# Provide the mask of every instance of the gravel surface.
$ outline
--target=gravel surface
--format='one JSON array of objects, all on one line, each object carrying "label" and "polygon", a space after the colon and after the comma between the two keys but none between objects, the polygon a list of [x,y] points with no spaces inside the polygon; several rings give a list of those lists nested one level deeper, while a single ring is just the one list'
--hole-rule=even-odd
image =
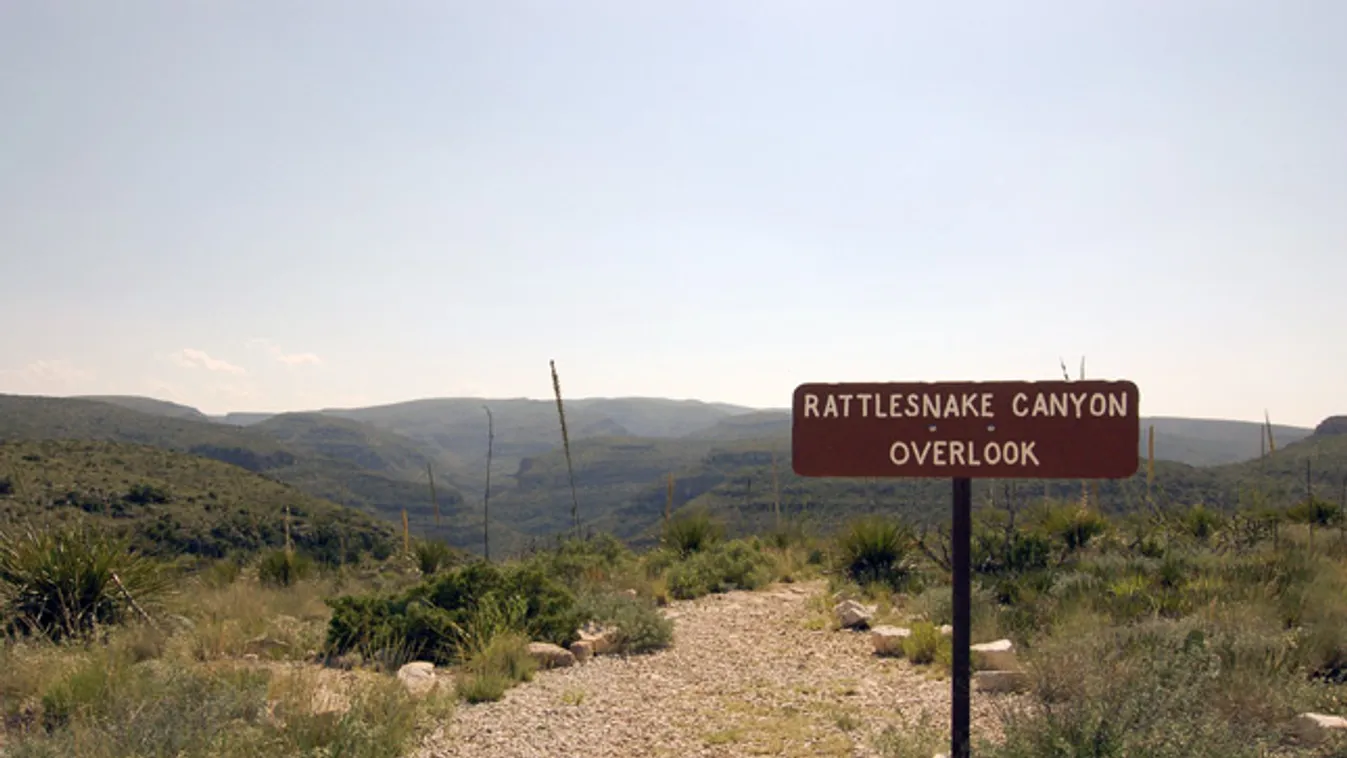
[{"label": "gravel surface", "polygon": [[[908,731],[924,722],[941,731],[947,730],[951,685],[900,659],[875,657],[867,634],[809,628],[810,597],[826,591],[822,582],[775,586],[759,592],[737,592],[673,604],[666,610],[676,621],[674,646],[656,654],[628,657],[600,657],[574,667],[538,672],[534,680],[511,689],[500,702],[459,706],[451,722],[440,727],[418,753],[418,758],[496,757],[503,758],[620,758],[767,755],[808,756],[880,756],[874,738],[889,726]],[[973,738],[994,737],[1006,697],[973,693]]]}]

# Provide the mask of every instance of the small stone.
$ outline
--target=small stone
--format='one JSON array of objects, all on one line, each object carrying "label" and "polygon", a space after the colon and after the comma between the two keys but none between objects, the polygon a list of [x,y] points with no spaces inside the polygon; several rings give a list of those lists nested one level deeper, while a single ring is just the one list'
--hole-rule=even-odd
[{"label": "small stone", "polygon": [[906,628],[891,626],[879,626],[871,629],[870,636],[876,655],[892,655],[899,656],[903,655],[903,640],[910,636],[911,631]]},{"label": "small stone", "polygon": [[1019,668],[1012,640],[1006,639],[1001,639],[993,642],[979,644],[970,646],[974,668],[996,671],[1013,671]]},{"label": "small stone", "polygon": [[1296,717],[1292,723],[1292,730],[1301,742],[1309,745],[1321,743],[1333,733],[1347,735],[1347,718],[1330,715],[1311,713],[1302,713]]},{"label": "small stone", "polygon": [[531,642],[528,646],[528,652],[538,663],[543,668],[569,667],[575,663],[576,658],[570,651],[552,643],[538,642]]},{"label": "small stone", "polygon": [[834,607],[834,613],[841,628],[866,628],[878,607],[875,606],[866,606],[854,600],[845,600]]},{"label": "small stone", "polygon": [[1029,685],[1028,676],[1022,672],[1016,671],[992,670],[975,671],[972,677],[974,688],[979,692],[996,693],[1021,692],[1027,689]]},{"label": "small stone", "polygon": [[594,654],[594,645],[592,641],[582,639],[572,643],[569,647],[570,651],[575,658],[576,662],[584,662],[590,659]]}]

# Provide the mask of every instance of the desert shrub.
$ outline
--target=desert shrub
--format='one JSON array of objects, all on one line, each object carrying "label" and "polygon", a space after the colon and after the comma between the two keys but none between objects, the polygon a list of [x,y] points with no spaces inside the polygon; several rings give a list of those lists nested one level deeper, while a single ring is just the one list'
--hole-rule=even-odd
[{"label": "desert shrub", "polygon": [[616,630],[614,644],[617,652],[638,654],[665,648],[673,641],[673,622],[663,616],[649,602],[623,595],[606,593],[583,595],[578,604],[578,614],[583,623],[591,621]]},{"label": "desert shrub", "polygon": [[1033,703],[1029,709],[1007,715],[1005,744],[993,754],[1004,757],[1085,755],[1100,756],[1258,756],[1274,745],[1288,718],[1295,713],[1303,682],[1287,666],[1289,651],[1287,642],[1238,629],[1224,629],[1191,621],[1157,621],[1110,629],[1097,617],[1083,626],[1069,628],[1040,643],[1031,660]]},{"label": "desert shrub", "polygon": [[771,559],[741,539],[719,544],[713,549],[693,553],[684,560],[675,564],[668,570],[667,579],[670,594],[677,599],[690,599],[713,593],[758,589],[771,581]]},{"label": "desert shrub", "polygon": [[313,570],[313,561],[303,554],[282,549],[268,551],[263,554],[258,563],[258,578],[264,585],[281,586],[289,586],[310,576]]},{"label": "desert shrub", "polygon": [[707,549],[720,540],[723,535],[723,527],[706,512],[700,510],[679,514],[669,519],[663,527],[662,544],[681,557],[686,557]]},{"label": "desert shrub", "polygon": [[420,659],[447,664],[463,660],[465,650],[483,649],[493,637],[509,632],[520,632],[528,637],[565,646],[575,639],[578,625],[574,594],[566,587],[531,564],[500,567],[481,561],[442,572],[404,592],[341,596],[327,601],[332,609],[327,641],[330,652],[337,655],[353,651],[369,656],[384,651],[394,651],[398,660]]},{"label": "desert shrub", "polygon": [[940,655],[942,646],[949,647],[951,643],[934,624],[924,621],[918,621],[911,625],[909,636],[903,639],[902,645],[904,654],[909,661],[915,664],[928,664],[936,662]]},{"label": "desert shrub", "polygon": [[128,550],[128,543],[93,529],[77,526],[62,526],[39,530],[12,531],[0,534],[0,603],[9,633],[40,634],[56,640],[88,634],[99,626],[120,623],[134,612],[126,597],[127,593],[143,606],[157,599],[170,585],[167,577],[154,562]]},{"label": "desert shrub", "polygon": [[859,584],[883,583],[897,590],[903,590],[916,572],[912,556],[914,538],[906,524],[893,520],[873,517],[853,521],[839,540],[838,547],[843,568],[847,576]]},{"label": "desert shrub", "polygon": [[168,503],[171,498],[171,494],[165,487],[149,483],[139,483],[131,486],[123,497],[125,501],[139,505]]},{"label": "desert shrub", "polygon": [[440,568],[450,566],[454,561],[455,555],[453,549],[443,543],[424,540],[416,542],[414,551],[418,567],[422,574],[428,576],[436,573]]},{"label": "desert shrub", "polygon": [[0,476],[0,496],[8,496],[13,494],[14,488],[11,477],[7,476]]},{"label": "desert shrub", "polygon": [[808,526],[801,517],[788,517],[780,524],[772,528],[767,535],[768,544],[780,550],[786,550],[794,547],[807,545],[810,541]]},{"label": "desert shrub", "polygon": [[1068,554],[1083,550],[1097,537],[1105,533],[1108,528],[1108,522],[1102,514],[1074,504],[1048,508],[1042,517],[1042,528],[1046,534],[1058,542]]},{"label": "desert shrub", "polygon": [[583,538],[570,538],[562,540],[555,549],[538,552],[529,558],[528,564],[555,578],[575,590],[587,585],[595,585],[607,583],[630,564],[635,562],[635,557],[623,542],[608,534],[599,534]]},{"label": "desert shrub", "polygon": [[340,755],[355,758],[394,758],[405,753],[417,732],[418,709],[397,681],[351,682],[347,693],[350,709],[334,718],[313,711],[318,684],[312,672],[270,673],[266,669],[133,665],[104,648],[93,651],[51,682],[40,696],[43,729],[31,731],[6,744],[6,755],[27,758],[61,758],[74,755],[91,758],[137,758],[141,756],[174,756],[178,758],[236,757],[262,755]]},{"label": "desert shrub", "polygon": [[1224,525],[1224,520],[1221,515],[1199,503],[1188,509],[1183,515],[1179,523],[1185,535],[1203,544],[1208,543]]},{"label": "desert shrub", "polygon": [[458,673],[456,687],[459,696],[471,704],[499,700],[507,689],[517,683],[530,681],[537,668],[537,663],[528,650],[528,638],[515,632],[496,635],[483,647],[473,653],[466,661]]}]

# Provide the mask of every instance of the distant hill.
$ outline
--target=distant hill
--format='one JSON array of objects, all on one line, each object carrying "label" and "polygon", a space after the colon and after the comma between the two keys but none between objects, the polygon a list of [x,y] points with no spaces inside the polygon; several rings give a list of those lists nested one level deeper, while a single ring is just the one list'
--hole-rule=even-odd
[{"label": "distant hill", "polygon": [[424,480],[428,466],[441,469],[443,463],[431,447],[368,423],[317,413],[287,413],[273,416],[250,426],[248,432],[271,438],[294,450],[301,450],[313,455],[347,462],[366,470],[405,479]]},{"label": "distant hill", "polygon": [[225,463],[151,446],[106,442],[49,440],[0,443],[0,523],[10,526],[88,518],[108,529],[129,533],[140,548],[165,557],[182,554],[214,557],[284,545],[286,507],[290,513],[290,531],[295,548],[329,562],[354,561],[367,554],[383,558],[393,549],[393,526],[359,511],[315,498],[288,486]]},{"label": "distant hill", "polygon": [[132,410],[153,415],[200,421],[209,421],[210,417],[195,408],[167,401],[139,396],[108,395],[104,396],[81,396],[77,398],[108,403]]},{"label": "distant hill", "polygon": [[[436,481],[441,513],[440,526],[436,526],[427,480],[414,481],[362,468],[350,461],[327,456],[298,438],[292,448],[264,430],[148,414],[104,402],[81,399],[0,395],[0,441],[82,440],[142,444],[218,460],[291,485],[315,497],[358,508],[399,525],[404,507],[415,532],[441,538],[456,546],[480,545],[481,515],[476,506],[469,507],[449,476]],[[281,423],[281,434],[295,434],[294,430]]]},{"label": "distant hill", "polygon": [[[151,400],[121,398],[117,404],[48,399],[43,411],[13,407],[0,395],[0,438],[82,438],[142,442],[222,459],[294,485],[315,496],[358,507],[396,521],[406,507],[414,529],[471,549],[480,541],[489,406],[494,424],[492,510],[498,545],[514,544],[567,529],[570,521],[571,497],[554,401],[524,399],[432,398],[378,406],[279,414],[238,412],[206,421],[181,417],[183,409]],[[864,482],[799,480],[790,469],[790,411],[656,398],[588,398],[565,401],[582,522],[626,536],[637,536],[657,522],[664,509],[668,474],[675,474],[675,505],[702,504],[732,513],[746,524],[771,513],[773,454],[783,510],[807,510],[828,521],[867,509],[899,507],[932,517],[947,512],[948,488],[940,482]],[[1143,419],[1138,454],[1145,455],[1145,427],[1155,425],[1159,489],[1171,498],[1225,501],[1241,475],[1229,466],[1258,457],[1263,426],[1255,422],[1155,417]],[[1137,481],[1100,484],[1107,507],[1128,508],[1139,504]],[[1279,457],[1310,437],[1312,429],[1281,425],[1273,428]],[[425,463],[433,466],[441,502],[441,524],[435,528]],[[1079,491],[1079,482],[1047,483],[1048,492],[1065,496]],[[134,404],[150,410],[127,415]]]}]

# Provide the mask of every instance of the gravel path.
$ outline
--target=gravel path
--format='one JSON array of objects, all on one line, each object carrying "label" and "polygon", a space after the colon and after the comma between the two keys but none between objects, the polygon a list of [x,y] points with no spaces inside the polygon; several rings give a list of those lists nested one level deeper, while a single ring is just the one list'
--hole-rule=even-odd
[{"label": "gravel path", "polygon": [[[809,629],[809,598],[826,590],[820,582],[717,595],[671,605],[667,610],[676,621],[674,646],[658,653],[627,658],[602,657],[568,668],[539,672],[532,681],[511,689],[500,702],[459,706],[451,723],[442,726],[420,751],[417,758],[489,757],[494,758],[623,758],[766,755],[879,757],[874,738],[890,725],[906,731],[923,722],[946,731],[951,685],[900,659],[875,657],[867,634]],[[974,737],[990,737],[996,729],[999,697],[973,694]]]}]

